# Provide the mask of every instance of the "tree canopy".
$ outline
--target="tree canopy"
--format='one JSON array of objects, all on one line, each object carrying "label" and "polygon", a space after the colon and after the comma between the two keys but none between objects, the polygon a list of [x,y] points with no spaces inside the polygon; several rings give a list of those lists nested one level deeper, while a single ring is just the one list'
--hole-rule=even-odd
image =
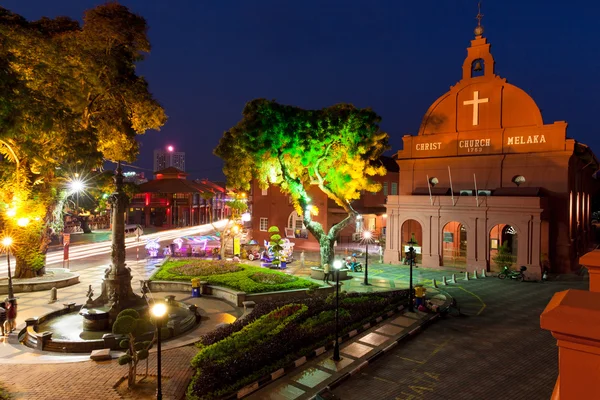
[{"label": "tree canopy", "polygon": [[[224,172],[230,186],[247,190],[252,179],[256,179],[263,188],[272,185],[279,186],[282,192],[290,195],[298,213],[303,215],[306,228],[324,245],[323,238],[332,243],[337,234],[356,214],[352,207],[352,202],[360,197],[362,191],[377,192],[381,186],[370,178],[376,175],[384,175],[387,170],[376,161],[388,147],[388,134],[379,130],[380,117],[369,108],[360,109],[348,104],[339,104],[319,110],[307,110],[264,99],[256,99],[246,104],[241,121],[224,134],[214,153],[224,160]],[[310,202],[308,191],[311,186],[316,186],[348,213],[348,218],[333,227],[326,236],[319,224],[311,220],[310,213],[306,212]]]},{"label": "tree canopy", "polygon": [[[54,209],[69,173],[74,169],[101,167],[103,160],[133,161],[139,152],[136,137],[150,129],[159,129],[166,121],[165,112],[149,92],[146,80],[136,74],[135,66],[150,49],[145,19],[114,2],[86,11],[82,25],[68,17],[46,18],[31,22],[18,15],[0,7],[0,153],[3,157],[0,167],[0,181],[3,185],[0,200],[7,208],[16,209],[17,217],[28,216],[31,220],[42,221],[35,228],[41,236],[56,214]],[[27,214],[27,203],[32,201],[42,206],[35,215]],[[18,269],[24,266],[24,255],[17,252],[17,276],[26,276]],[[0,224],[6,228],[14,224],[14,219],[0,214]],[[47,243],[43,240],[39,251],[44,253]],[[31,243],[24,252],[39,247]]]}]

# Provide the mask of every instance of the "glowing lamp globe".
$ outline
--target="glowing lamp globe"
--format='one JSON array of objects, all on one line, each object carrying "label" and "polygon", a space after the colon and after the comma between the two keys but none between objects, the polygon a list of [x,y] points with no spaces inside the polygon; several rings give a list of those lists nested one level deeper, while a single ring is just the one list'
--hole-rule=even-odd
[{"label": "glowing lamp globe", "polygon": [[167,149],[169,152],[173,152],[174,151],[174,147],[170,145],[167,147]]},{"label": "glowing lamp globe", "polygon": [[161,318],[166,314],[167,310],[167,306],[163,303],[156,303],[152,306],[151,311],[152,315],[158,318]]},{"label": "glowing lamp globe", "polygon": [[77,179],[70,181],[70,186],[71,192],[75,193],[80,192],[84,189],[84,185],[82,181],[78,179]]},{"label": "glowing lamp globe", "polygon": [[6,215],[9,217],[14,217],[16,214],[16,210],[13,208],[6,210]]},{"label": "glowing lamp globe", "polygon": [[342,264],[341,260],[335,260],[333,263],[333,267],[338,270],[342,268]]},{"label": "glowing lamp globe", "polygon": [[251,214],[249,213],[243,213],[241,216],[241,220],[244,222],[248,222],[251,221]]},{"label": "glowing lamp globe", "polygon": [[29,223],[29,219],[27,218],[19,218],[17,221],[17,225],[21,227],[25,227]]},{"label": "glowing lamp globe", "polygon": [[366,239],[371,239],[372,237],[372,233],[369,231],[364,231],[363,234],[363,238]]},{"label": "glowing lamp globe", "polygon": [[14,240],[10,237],[6,237],[2,239],[2,245],[5,247],[10,247],[12,245],[13,241]]}]

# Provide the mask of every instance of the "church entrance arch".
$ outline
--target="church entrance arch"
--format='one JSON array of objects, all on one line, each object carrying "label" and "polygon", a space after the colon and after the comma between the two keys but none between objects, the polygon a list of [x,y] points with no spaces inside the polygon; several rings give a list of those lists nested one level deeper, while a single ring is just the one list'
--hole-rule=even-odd
[{"label": "church entrance arch", "polygon": [[453,267],[466,268],[467,254],[467,231],[465,226],[459,222],[451,221],[445,225],[442,231],[442,265]]},{"label": "church entrance arch", "polygon": [[489,241],[489,252],[490,268],[493,270],[498,271],[502,269],[502,265],[512,265],[512,270],[517,261],[518,249],[518,233],[514,226],[507,224],[497,224],[490,230]]},{"label": "church entrance arch", "polygon": [[408,251],[410,246],[409,242],[412,241],[418,243],[415,245],[413,245],[415,252],[415,262],[420,265],[422,258],[422,253],[423,237],[421,224],[417,221],[413,219],[409,219],[404,221],[402,225],[401,230],[402,258],[403,264],[409,264]]}]

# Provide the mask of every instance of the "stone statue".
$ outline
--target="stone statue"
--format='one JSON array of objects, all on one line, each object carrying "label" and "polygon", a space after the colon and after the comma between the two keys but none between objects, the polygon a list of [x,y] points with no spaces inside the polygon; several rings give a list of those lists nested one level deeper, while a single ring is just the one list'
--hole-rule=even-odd
[{"label": "stone statue", "polygon": [[92,302],[92,298],[94,294],[93,292],[92,285],[89,285],[88,291],[87,292],[86,297],[88,297],[88,301],[86,302],[90,303]]}]

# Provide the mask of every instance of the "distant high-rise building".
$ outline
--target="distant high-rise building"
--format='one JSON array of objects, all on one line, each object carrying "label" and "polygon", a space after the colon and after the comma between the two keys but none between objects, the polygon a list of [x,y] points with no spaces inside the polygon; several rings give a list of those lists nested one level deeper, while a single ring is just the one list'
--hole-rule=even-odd
[{"label": "distant high-rise building", "polygon": [[173,146],[168,146],[166,150],[158,149],[154,150],[154,172],[159,171],[165,169],[169,167],[174,167],[182,171],[185,171],[185,152],[175,152]]}]

